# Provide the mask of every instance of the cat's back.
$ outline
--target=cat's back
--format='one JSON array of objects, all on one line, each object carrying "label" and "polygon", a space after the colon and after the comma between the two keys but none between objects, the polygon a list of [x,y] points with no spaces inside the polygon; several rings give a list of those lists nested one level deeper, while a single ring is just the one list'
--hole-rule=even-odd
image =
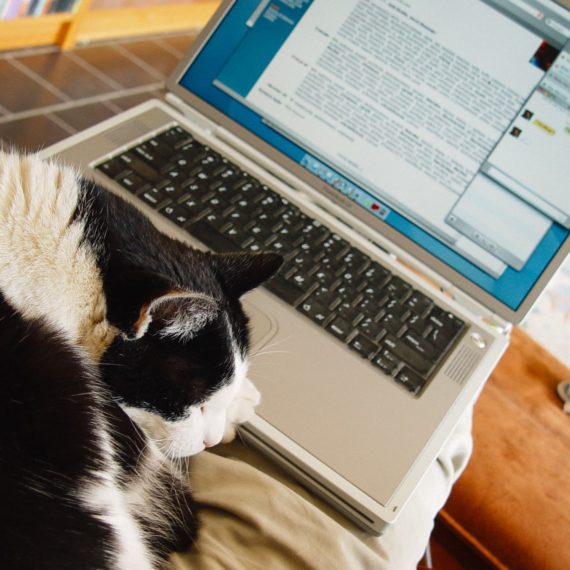
[{"label": "cat's back", "polygon": [[[86,380],[89,372],[81,357],[43,323],[27,321],[0,295],[0,351],[3,369],[0,379],[0,501],[2,505],[2,516],[0,520],[0,549],[3,568],[78,568],[77,561],[60,555],[66,551],[86,560],[85,568],[106,568],[108,564],[105,546],[111,551],[114,540],[108,527],[86,510],[77,492],[80,488],[77,483],[102,465],[103,458],[96,444],[97,436],[94,426],[95,394]],[[96,537],[104,548],[98,549],[88,543],[76,544],[76,537],[82,534]],[[86,442],[92,442],[88,453]]]},{"label": "cat's back", "polygon": [[97,358],[114,334],[105,320],[106,307],[97,256],[92,246],[85,238],[85,222],[76,215],[80,200],[84,200],[84,191],[79,174],[72,168],[50,161],[40,160],[37,156],[0,152],[0,290],[9,302],[28,319],[45,319],[72,342],[85,347],[93,358]]}]

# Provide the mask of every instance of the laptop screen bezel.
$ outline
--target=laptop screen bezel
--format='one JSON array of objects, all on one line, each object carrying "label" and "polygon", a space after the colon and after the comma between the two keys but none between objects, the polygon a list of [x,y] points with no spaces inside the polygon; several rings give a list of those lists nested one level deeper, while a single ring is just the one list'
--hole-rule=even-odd
[{"label": "laptop screen bezel", "polygon": [[408,254],[452,284],[495,314],[513,324],[519,324],[528,313],[541,293],[563,262],[570,251],[570,234],[550,261],[516,310],[509,307],[451,267],[382,220],[367,211],[321,179],[229,117],[179,83],[236,0],[224,0],[208,22],[166,82],[166,90],[170,92],[211,121],[228,131],[326,197],[332,200],[350,214]]}]

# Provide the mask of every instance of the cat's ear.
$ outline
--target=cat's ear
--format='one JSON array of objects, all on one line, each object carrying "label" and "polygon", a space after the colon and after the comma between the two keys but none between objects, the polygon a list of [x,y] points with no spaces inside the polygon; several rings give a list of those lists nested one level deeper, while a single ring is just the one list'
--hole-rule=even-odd
[{"label": "cat's ear", "polygon": [[283,257],[274,253],[230,253],[228,254],[221,254],[213,256],[214,269],[221,282],[225,292],[231,297],[236,298],[240,297],[245,293],[255,288],[275,274],[283,262]]},{"label": "cat's ear", "polygon": [[219,309],[216,301],[211,297],[197,293],[174,289],[167,279],[161,276],[147,271],[123,269],[119,272],[115,272],[116,278],[108,284],[108,319],[121,330],[126,338],[132,340],[140,338],[146,334],[151,324],[154,331],[163,336],[171,336],[188,339],[218,314]]},{"label": "cat's ear", "polygon": [[152,301],[168,293],[172,287],[168,281],[159,275],[143,270],[120,267],[110,269],[108,273],[110,277],[106,283],[107,311],[107,316],[110,322],[119,328],[127,338],[133,339],[142,336],[147,329],[149,320],[145,318],[145,314]]},{"label": "cat's ear", "polygon": [[172,338],[181,341],[190,340],[206,325],[219,315],[219,305],[212,297],[199,293],[173,290],[153,300],[146,306],[142,308],[139,320],[136,324],[137,338],[142,337],[149,328],[160,336]]}]

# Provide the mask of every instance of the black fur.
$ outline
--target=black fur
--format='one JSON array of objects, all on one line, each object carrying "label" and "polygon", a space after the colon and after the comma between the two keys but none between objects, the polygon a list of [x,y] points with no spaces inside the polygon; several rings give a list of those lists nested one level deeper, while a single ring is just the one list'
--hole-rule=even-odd
[{"label": "black fur", "polygon": [[[249,345],[247,319],[238,300],[241,295],[257,286],[275,272],[281,263],[281,257],[275,254],[218,256],[193,249],[160,233],[138,210],[94,184],[84,182],[76,215],[89,228],[101,227],[102,219],[106,230],[103,235],[93,230],[86,232],[86,239],[98,254],[103,280],[109,321],[127,334],[116,338],[103,357],[102,376],[111,387],[113,395],[118,402],[157,413],[169,421],[182,417],[188,406],[200,403],[233,375],[233,359],[228,357],[231,353],[231,333],[245,358]],[[216,300],[220,310],[217,318],[203,329],[198,337],[187,343],[175,343],[160,337],[161,320],[155,317],[147,335],[132,343],[133,325],[139,317],[141,306],[172,290],[182,290],[204,294]]]},{"label": "black fur", "polygon": [[[148,449],[147,435],[122,411],[121,404],[154,412],[168,420],[181,418],[187,406],[202,402],[232,374],[231,336],[245,356],[249,343],[247,321],[238,298],[270,276],[280,266],[281,258],[274,254],[218,256],[192,249],[159,233],[138,210],[93,184],[81,181],[75,220],[85,222],[84,244],[95,257],[102,276],[108,321],[120,331],[98,362],[91,362],[82,348],[73,346],[42,320],[26,320],[0,292],[0,349],[3,370],[0,377],[0,566],[7,569],[97,570],[114,568],[114,555],[120,542],[114,529],[97,517],[102,513],[88,506],[80,494],[110,465],[100,433],[106,432],[113,447],[121,488],[125,490],[140,477]],[[148,547],[161,561],[173,550],[188,549],[197,533],[196,515],[189,488],[163,465],[155,474],[166,479],[163,496],[155,497],[156,508],[150,504],[150,512],[163,512],[171,531],[162,533],[143,513],[135,514]],[[216,310],[197,334],[178,342],[160,334],[169,311],[190,299],[177,298],[157,308],[145,333],[137,337],[137,324],[152,301],[172,291],[200,293],[216,301]]]},{"label": "black fur", "polygon": [[99,446],[95,444],[96,428],[93,412],[97,407],[96,400],[99,390],[90,371],[75,352],[47,326],[38,322],[27,322],[10,307],[0,294],[0,345],[3,357],[3,371],[0,386],[0,502],[3,508],[0,523],[0,547],[3,567],[8,569],[57,568],[62,570],[82,568],[108,568],[111,561],[105,552],[116,547],[116,542],[109,528],[79,505],[75,493],[78,481],[88,477],[91,470],[101,469],[104,465]]}]

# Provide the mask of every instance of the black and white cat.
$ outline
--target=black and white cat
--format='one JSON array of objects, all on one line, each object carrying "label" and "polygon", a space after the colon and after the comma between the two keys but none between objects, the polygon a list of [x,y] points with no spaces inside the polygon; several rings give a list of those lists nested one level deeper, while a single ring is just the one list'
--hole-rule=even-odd
[{"label": "black and white cat", "polygon": [[173,464],[171,458],[192,455],[232,435],[234,423],[248,419],[260,396],[247,378],[248,324],[238,298],[270,277],[282,263],[278,254],[213,254],[195,250],[160,233],[137,209],[83,178],[73,169],[30,156],[0,152],[0,506],[0,560],[4,569],[158,569],[171,551],[187,549],[197,532],[196,510],[185,478]]}]

